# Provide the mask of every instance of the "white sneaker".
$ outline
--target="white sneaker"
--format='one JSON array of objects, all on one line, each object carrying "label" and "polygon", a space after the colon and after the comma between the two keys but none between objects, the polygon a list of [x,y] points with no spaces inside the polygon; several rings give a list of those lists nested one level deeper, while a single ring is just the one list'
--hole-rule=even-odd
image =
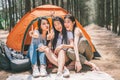
[{"label": "white sneaker", "polygon": [[57,74],[55,78],[55,80],[63,80],[63,76],[61,72],[57,72]]},{"label": "white sneaker", "polygon": [[40,70],[40,76],[43,77],[47,76],[47,73],[46,68],[41,67]]},{"label": "white sneaker", "polygon": [[63,77],[67,78],[70,77],[70,73],[68,69],[66,68],[64,68],[63,73]]},{"label": "white sneaker", "polygon": [[41,76],[40,75],[38,68],[39,67],[34,67],[33,70],[32,74],[34,78]]}]

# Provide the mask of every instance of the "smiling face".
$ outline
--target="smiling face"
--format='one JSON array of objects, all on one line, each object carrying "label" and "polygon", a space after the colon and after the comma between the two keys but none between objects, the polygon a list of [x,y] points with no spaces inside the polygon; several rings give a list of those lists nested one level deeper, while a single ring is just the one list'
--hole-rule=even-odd
[{"label": "smiling face", "polygon": [[74,26],[75,22],[72,22],[69,18],[65,18],[64,21],[64,25],[66,29],[66,30],[71,31],[72,31],[72,30]]},{"label": "smiling face", "polygon": [[60,21],[54,21],[54,26],[57,31],[62,32],[62,23],[61,25]]},{"label": "smiling face", "polygon": [[49,29],[49,24],[47,20],[43,19],[42,21],[41,19],[41,29],[44,31],[48,31]]}]

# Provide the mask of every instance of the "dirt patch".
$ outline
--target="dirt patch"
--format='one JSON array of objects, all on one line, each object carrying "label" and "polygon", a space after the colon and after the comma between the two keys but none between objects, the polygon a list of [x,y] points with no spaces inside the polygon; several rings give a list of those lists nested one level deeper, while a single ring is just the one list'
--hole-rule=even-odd
[{"label": "dirt patch", "polygon": [[119,77],[120,71],[120,58],[119,60],[120,56],[120,36],[118,36],[110,31],[109,31],[105,28],[100,27],[95,25],[90,25],[84,28],[86,29],[86,30],[89,34],[90,35],[93,42],[98,51],[102,56],[102,58],[101,59],[96,61],[97,60],[92,60],[92,62],[96,63],[102,71],[103,71],[109,74],[113,77],[116,79],[114,80],[120,80],[120,75]]}]

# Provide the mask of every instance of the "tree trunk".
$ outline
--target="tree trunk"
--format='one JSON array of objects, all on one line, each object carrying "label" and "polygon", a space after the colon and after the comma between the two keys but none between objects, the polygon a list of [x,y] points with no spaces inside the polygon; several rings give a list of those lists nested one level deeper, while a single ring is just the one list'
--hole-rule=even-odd
[{"label": "tree trunk", "polygon": [[80,1],[78,0],[77,1],[78,6],[77,4],[78,15],[78,19],[80,22],[80,8],[79,4],[80,6]]},{"label": "tree trunk", "polygon": [[43,5],[47,2],[45,0],[42,0],[42,5]]},{"label": "tree trunk", "polygon": [[61,0],[61,4],[60,4],[62,8],[64,8],[64,4],[63,0]]},{"label": "tree trunk", "polygon": [[102,27],[104,27],[104,21],[105,23],[104,18],[104,0],[98,0],[97,3],[98,7],[97,5],[97,24]]},{"label": "tree trunk", "polygon": [[115,22],[114,18],[114,14],[115,16],[114,11],[114,0],[112,0],[112,30],[114,33],[115,29],[115,23],[114,20]]},{"label": "tree trunk", "polygon": [[[3,10],[3,12],[5,16],[2,16],[5,17],[5,25],[4,24],[5,28],[8,26],[7,24],[8,23],[8,9],[7,9],[7,0],[5,0],[5,9]],[[5,10],[5,11],[4,11]]]},{"label": "tree trunk", "polygon": [[11,26],[12,20],[12,14],[11,10],[12,12],[11,7],[11,0],[8,0],[9,9],[9,13],[10,23],[9,33],[11,31],[12,25]]},{"label": "tree trunk", "polygon": [[50,0],[47,0],[47,4],[50,4]]},{"label": "tree trunk", "polygon": [[110,0],[107,0],[105,1],[106,5],[106,22],[105,20],[106,24],[106,28],[109,30],[110,30],[111,20],[111,13],[110,4]]},{"label": "tree trunk", "polygon": [[75,16],[74,12],[75,14],[74,7],[74,0],[71,1],[72,5],[72,12],[71,10],[72,14],[73,15]]},{"label": "tree trunk", "polygon": [[5,6],[4,8],[4,4],[6,7],[7,3],[6,5],[6,0],[5,1],[4,3],[4,0],[1,1],[2,7],[2,14],[0,14],[0,17],[4,18],[5,16],[5,27],[6,25],[7,19],[6,14],[7,16],[7,10]]},{"label": "tree trunk", "polygon": [[115,22],[114,27],[114,32],[117,33],[118,20],[118,0],[115,0],[115,10],[114,21],[115,19],[114,24]]},{"label": "tree trunk", "polygon": [[11,26],[14,27],[15,23],[15,7],[14,0],[12,0],[12,6],[13,4],[12,9],[12,19]]},{"label": "tree trunk", "polygon": [[70,0],[67,0],[67,11],[71,12],[70,11],[70,9],[69,11],[70,7]]},{"label": "tree trunk", "polygon": [[59,6],[59,1],[58,0],[54,0],[56,1],[56,5]]},{"label": "tree trunk", "polygon": [[21,1],[20,6],[20,12],[21,16],[20,14],[21,18],[23,15],[22,11],[23,7],[22,9],[22,2],[23,4],[22,0],[19,1]]},{"label": "tree trunk", "polygon": [[118,0],[118,17],[119,29],[118,35],[120,35],[120,0]]},{"label": "tree trunk", "polygon": [[35,0],[32,0],[33,4],[33,8],[37,7],[35,5]]},{"label": "tree trunk", "polygon": [[4,0],[1,1],[2,7],[2,12],[3,10],[2,15],[3,16],[4,16],[5,10],[4,6],[5,4]]},{"label": "tree trunk", "polygon": [[100,26],[103,27],[104,27],[105,23],[105,19],[104,10],[105,12],[104,8],[104,4],[105,0],[101,0],[100,6],[101,4],[100,15],[100,20],[101,18]]},{"label": "tree trunk", "polygon": [[29,12],[31,9],[31,1],[29,0],[25,0],[25,13]]},{"label": "tree trunk", "polygon": [[16,0],[15,1],[15,14],[16,16],[15,25],[18,19],[18,13]]},{"label": "tree trunk", "polygon": [[72,4],[71,0],[68,1],[70,1],[68,5],[70,5],[69,8],[70,13],[72,13]]},{"label": "tree trunk", "polygon": [[55,4],[54,0],[52,0],[52,4],[55,5]]},{"label": "tree trunk", "polygon": [[78,6],[78,0],[75,0],[74,3],[74,11],[75,13],[74,14],[78,20],[78,11],[79,13]]}]

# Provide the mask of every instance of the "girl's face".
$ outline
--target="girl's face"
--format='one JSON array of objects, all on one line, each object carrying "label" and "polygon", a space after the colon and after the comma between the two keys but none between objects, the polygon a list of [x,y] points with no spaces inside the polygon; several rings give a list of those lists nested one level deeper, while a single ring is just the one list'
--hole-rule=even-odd
[{"label": "girl's face", "polygon": [[57,31],[62,32],[62,26],[60,22],[61,21],[54,21],[54,26]]},{"label": "girl's face", "polygon": [[66,30],[71,31],[72,31],[73,27],[75,23],[76,22],[72,22],[69,18],[65,18],[64,21],[64,25],[66,29]]},{"label": "girl's face", "polygon": [[41,20],[41,29],[44,31],[48,31],[49,29],[49,24],[47,20]]}]

